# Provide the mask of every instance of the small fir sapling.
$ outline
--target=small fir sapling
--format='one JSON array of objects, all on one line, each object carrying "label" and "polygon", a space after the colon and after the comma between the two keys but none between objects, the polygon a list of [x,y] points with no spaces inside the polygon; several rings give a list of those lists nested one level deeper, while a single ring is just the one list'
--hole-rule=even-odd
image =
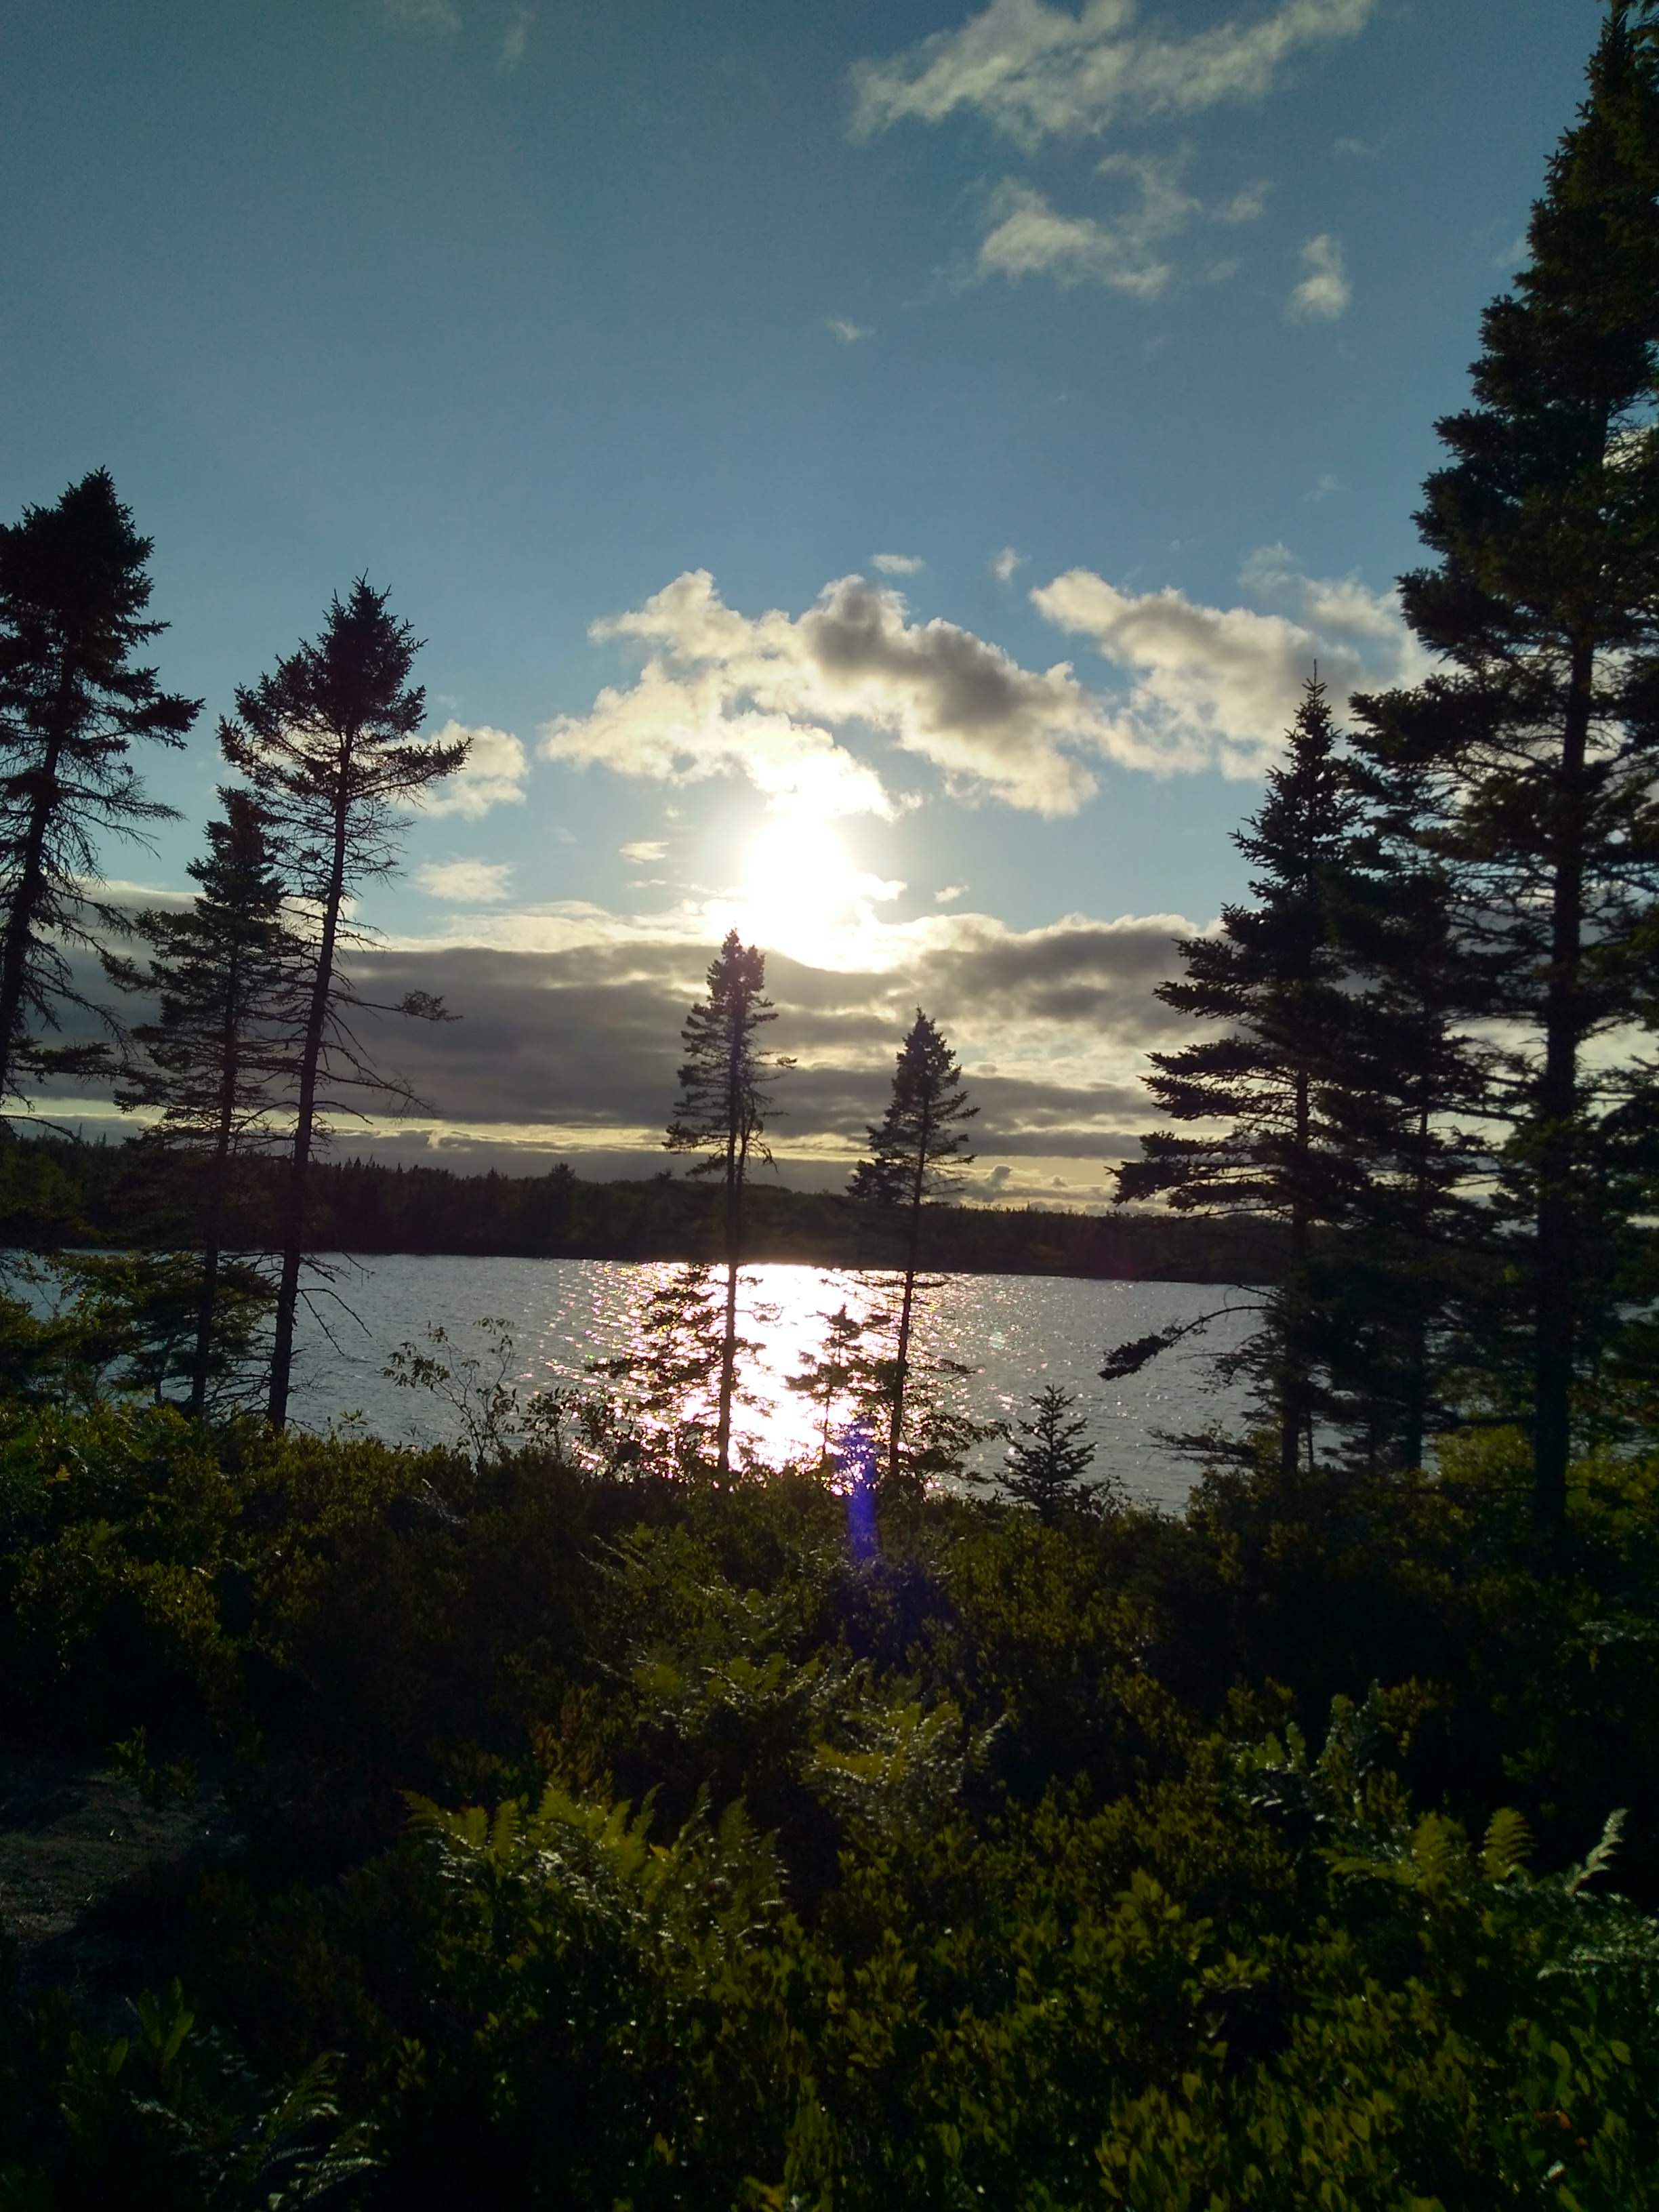
[{"label": "small fir sapling", "polygon": [[1109,1486],[1085,1480],[1097,1452],[1095,1443],[1086,1441],[1087,1419],[1075,1413],[1077,1395],[1051,1383],[1029,1399],[1030,1416],[1018,1422],[1009,1445],[1003,1486],[1013,1497],[1033,1509],[1046,1525],[1052,1525],[1066,1515],[1097,1513],[1111,1501]]}]

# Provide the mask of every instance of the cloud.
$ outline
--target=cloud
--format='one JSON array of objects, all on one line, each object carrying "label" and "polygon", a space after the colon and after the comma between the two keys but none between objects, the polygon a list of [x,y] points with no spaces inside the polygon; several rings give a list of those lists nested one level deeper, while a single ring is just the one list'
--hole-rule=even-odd
[{"label": "cloud", "polygon": [[950,904],[960,900],[969,887],[964,884],[953,884],[939,889],[934,895],[936,903],[942,906]]},{"label": "cloud", "polygon": [[453,0],[380,0],[380,12],[386,21],[396,28],[448,36],[459,33],[462,27],[461,16]]},{"label": "cloud", "polygon": [[418,886],[432,896],[451,903],[487,905],[502,902],[509,896],[513,865],[474,860],[458,860],[447,862],[425,864],[416,869],[414,875]]},{"label": "cloud", "polygon": [[[775,1131],[787,1182],[800,1161],[828,1161],[844,1177],[886,1091],[894,1053],[920,1000],[976,1068],[969,1085],[981,1109],[975,1146],[983,1161],[1053,1162],[1121,1156],[1152,1112],[1138,1085],[1142,1054],[1179,1020],[1152,994],[1174,965],[1171,937],[1194,932],[1181,916],[1126,917],[1106,922],[1073,915],[1048,928],[1016,932],[988,915],[947,915],[888,927],[882,969],[835,972],[772,955],[767,983],[780,1017],[768,1041],[797,1058]],[[368,997],[392,1003],[410,989],[437,992],[460,1020],[436,1027],[367,1018],[367,1048],[400,1068],[431,1110],[424,1120],[441,1146],[462,1139],[568,1149],[655,1152],[673,1091],[682,1024],[717,939],[708,928],[671,944],[633,936],[629,918],[592,909],[576,939],[556,950],[514,951],[469,943],[408,943],[360,957],[354,969]]]},{"label": "cloud", "polygon": [[1030,593],[1038,611],[1060,629],[1089,638],[1097,651],[1126,675],[1128,687],[1116,724],[1117,754],[1133,764],[1170,774],[1213,766],[1231,778],[1255,777],[1273,762],[1315,661],[1339,702],[1356,686],[1419,681],[1428,663],[1404,623],[1395,594],[1373,592],[1357,578],[1321,580],[1302,574],[1284,546],[1269,546],[1249,556],[1240,580],[1252,596],[1288,611],[1206,607],[1172,588],[1138,594],[1121,590],[1089,570],[1073,569]]},{"label": "cloud", "polygon": [[981,277],[999,275],[1012,279],[1039,274],[1049,275],[1064,286],[1091,281],[1134,297],[1153,299],[1167,287],[1173,272],[1170,264],[1150,256],[1144,241],[1132,238],[1122,226],[1056,212],[1043,194],[1027,184],[1007,179],[993,193],[987,210],[991,222],[979,246],[975,266]]},{"label": "cloud", "polygon": [[1299,258],[1308,272],[1291,291],[1286,304],[1286,314],[1296,320],[1330,320],[1339,319],[1352,303],[1352,287],[1346,274],[1344,252],[1340,242],[1330,234],[1321,234],[1307,240],[1299,250]]},{"label": "cloud", "polygon": [[913,574],[923,570],[927,564],[922,557],[893,553],[878,553],[872,556],[872,565],[886,574]]},{"label": "cloud", "polygon": [[515,71],[525,58],[531,32],[535,21],[535,10],[526,4],[514,7],[503,34],[499,56],[499,65],[505,73]]},{"label": "cloud", "polygon": [[1078,15],[1037,0],[994,0],[957,30],[935,33],[889,60],[860,62],[853,70],[854,136],[866,138],[905,119],[937,124],[959,111],[975,111],[1001,133],[1029,149],[1049,136],[1079,136],[1102,131],[1121,115],[1193,114],[1229,101],[1260,100],[1271,92],[1286,64],[1303,51],[1358,35],[1375,11],[1378,0],[1284,0],[1268,14],[1228,19],[1188,35],[1137,29],[1135,0],[1087,0]]},{"label": "cloud", "polygon": [[991,573],[1005,584],[1010,583],[1018,568],[1027,564],[1029,556],[1017,551],[1013,546],[1010,545],[1003,548],[993,557],[989,564]]},{"label": "cloud", "polygon": [[617,849],[622,858],[640,865],[653,864],[665,859],[668,848],[666,842],[659,840],[636,840],[623,844]]},{"label": "cloud", "polygon": [[1334,473],[1324,472],[1319,476],[1307,497],[1310,503],[1320,503],[1328,497],[1341,493],[1346,488],[1342,481]]},{"label": "cloud", "polygon": [[771,799],[831,815],[896,811],[876,772],[839,744],[824,726],[862,725],[939,769],[953,793],[1054,816],[1074,813],[1097,787],[1079,753],[1110,750],[1111,721],[1062,662],[1043,672],[1026,670],[996,646],[949,622],[912,623],[897,589],[849,575],[825,586],[814,605],[796,618],[777,610],[751,618],[724,605],[707,570],[684,573],[639,609],[592,624],[592,636],[641,643],[650,656],[633,686],[603,690],[589,715],[559,717],[544,726],[541,750],[550,758],[672,782],[742,773]]},{"label": "cloud", "polygon": [[850,346],[872,336],[873,331],[867,326],[862,326],[849,319],[837,317],[825,318],[825,326],[841,343]]},{"label": "cloud", "polygon": [[452,719],[430,740],[449,745],[467,739],[471,749],[464,768],[422,801],[421,811],[428,816],[456,816],[469,819],[479,819],[496,805],[521,803],[526,797],[525,784],[527,765],[524,746],[514,734],[486,726],[467,726]]},{"label": "cloud", "polygon": [[[981,1114],[975,1146],[989,1174],[1006,1161],[1013,1195],[1073,1164],[1123,1157],[1152,1115],[1139,1084],[1145,1051],[1166,1041],[1180,1018],[1152,995],[1174,965],[1171,937],[1195,933],[1182,916],[1068,917],[1047,927],[1018,932],[989,915],[953,912],[881,925],[870,939],[872,964],[836,969],[770,955],[767,981],[780,1018],[768,1041],[795,1057],[773,1133],[784,1182],[817,1188],[842,1185],[890,1086],[893,1054],[920,1001],[936,1015],[963,1057]],[[350,969],[366,999],[387,1006],[413,990],[441,994],[457,1021],[432,1026],[364,1012],[360,1032],[368,1054],[407,1078],[423,1109],[402,1121],[388,1117],[342,1139],[343,1152],[429,1157],[430,1164],[538,1174],[562,1156],[589,1175],[650,1174],[664,1165],[660,1135],[673,1094],[685,1009],[698,995],[720,927],[712,911],[679,910],[669,922],[568,902],[555,908],[469,912],[440,933],[355,953]],[[81,1102],[98,1127],[113,1121],[108,1100]],[[77,952],[77,978],[95,988],[96,962]],[[157,893],[133,885],[135,902],[155,902]]]},{"label": "cloud", "polygon": [[1271,187],[1265,180],[1260,180],[1237,192],[1212,209],[1211,213],[1215,220],[1229,225],[1237,225],[1258,220],[1265,210]]},{"label": "cloud", "polygon": [[1257,218],[1265,204],[1267,186],[1257,184],[1209,206],[1184,186],[1185,154],[1166,158],[1113,154],[1097,164],[1097,174],[1127,181],[1132,198],[1117,213],[1103,218],[1058,213],[1042,193],[1020,180],[1005,179],[990,195],[986,206],[987,227],[977,252],[975,272],[980,278],[1047,274],[1063,285],[1091,281],[1134,297],[1151,300],[1165,291],[1175,272],[1168,254],[1175,240],[1202,218],[1235,226]]},{"label": "cloud", "polygon": [[1340,136],[1334,141],[1332,151],[1337,155],[1347,158],[1373,159],[1380,155],[1382,141],[1369,142],[1352,136]]}]

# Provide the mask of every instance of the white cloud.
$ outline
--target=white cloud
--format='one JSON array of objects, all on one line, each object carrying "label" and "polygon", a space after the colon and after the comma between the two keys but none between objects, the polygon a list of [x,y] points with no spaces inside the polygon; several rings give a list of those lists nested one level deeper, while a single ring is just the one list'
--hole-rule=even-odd
[{"label": "white cloud", "polygon": [[965,884],[954,884],[939,888],[934,894],[935,902],[939,905],[948,905],[958,901],[965,893],[969,886]]},{"label": "white cloud", "polygon": [[1214,767],[1231,778],[1255,777],[1273,763],[1315,663],[1339,706],[1355,687],[1413,683],[1425,672],[1427,662],[1405,624],[1394,594],[1373,592],[1358,579],[1320,580],[1302,574],[1284,547],[1261,548],[1246,563],[1240,580],[1254,598],[1285,607],[1288,612],[1206,606],[1171,588],[1138,595],[1121,591],[1092,572],[1073,569],[1030,594],[1039,611],[1061,629],[1089,638],[1099,653],[1125,674],[1128,685],[1113,749],[1129,764],[1168,773]]},{"label": "white cloud", "polygon": [[1264,180],[1259,180],[1216,205],[1212,210],[1215,220],[1231,225],[1237,225],[1258,220],[1264,212],[1272,186]]},{"label": "white cloud", "polygon": [[495,805],[523,802],[527,765],[524,745],[514,733],[484,726],[469,727],[452,720],[436,732],[433,741],[450,745],[464,738],[470,741],[471,750],[465,767],[422,802],[421,811],[428,815],[480,818]]},{"label": "white cloud", "polygon": [[831,317],[825,319],[825,326],[841,343],[850,346],[872,335],[872,330],[845,318]]},{"label": "white cloud", "polygon": [[1045,273],[1064,285],[1090,281],[1144,300],[1155,297],[1166,288],[1174,271],[1152,248],[1163,234],[1155,225],[1128,219],[1115,222],[1058,213],[1042,192],[1023,182],[1006,179],[992,195],[987,209],[990,225],[978,246],[977,271],[982,276],[999,275],[1012,279]]},{"label": "white cloud", "polygon": [[1029,556],[1020,553],[1011,544],[1001,549],[993,558],[989,565],[991,573],[1005,584],[1010,583],[1018,568],[1028,564]]},{"label": "white cloud", "polygon": [[1037,0],[994,0],[957,30],[936,33],[889,60],[861,63],[854,68],[854,135],[867,137],[906,118],[937,124],[959,110],[975,110],[1002,133],[1029,148],[1050,135],[1075,136],[1103,131],[1121,114],[1194,113],[1231,100],[1257,100],[1268,94],[1286,64],[1303,50],[1356,36],[1374,13],[1378,0],[1285,0],[1267,15],[1224,21],[1188,35],[1138,30],[1135,0],[1087,0],[1078,15]]},{"label": "white cloud", "polygon": [[618,849],[621,857],[637,865],[647,865],[659,862],[666,857],[668,848],[665,840],[636,840],[623,844]]},{"label": "white cloud", "polygon": [[502,37],[499,58],[500,68],[507,74],[514,71],[523,61],[527,49],[530,33],[535,21],[535,10],[528,5],[518,5],[514,9]]},{"label": "white cloud", "polygon": [[1235,226],[1257,218],[1265,204],[1267,186],[1255,185],[1210,207],[1182,184],[1186,155],[1165,158],[1113,154],[1098,163],[1097,174],[1127,180],[1133,192],[1128,204],[1107,217],[1060,214],[1034,186],[1006,179],[990,194],[985,212],[988,227],[978,250],[975,271],[979,276],[1048,274],[1063,285],[1091,281],[1138,298],[1154,299],[1165,290],[1174,273],[1168,251],[1200,218]]},{"label": "white cloud", "polygon": [[447,862],[426,864],[416,871],[416,883],[430,896],[453,904],[498,904],[509,897],[513,869],[511,864],[471,860],[458,860]]},{"label": "white cloud", "polygon": [[1351,136],[1340,136],[1334,141],[1332,151],[1339,156],[1360,159],[1375,159],[1382,150],[1382,141],[1370,142]]},{"label": "white cloud", "polygon": [[872,556],[872,565],[884,574],[900,575],[917,574],[926,568],[927,563],[923,557],[892,553],[878,553]]},{"label": "white cloud", "polygon": [[453,0],[380,0],[381,12],[387,21],[397,28],[447,35],[459,33],[463,22]]},{"label": "white cloud", "polygon": [[1294,320],[1340,319],[1352,302],[1352,287],[1346,273],[1344,251],[1340,241],[1330,234],[1321,234],[1307,240],[1300,249],[1300,259],[1308,272],[1290,295],[1285,312]]},{"label": "white cloud", "polygon": [[825,726],[863,725],[939,769],[957,796],[989,799],[1048,815],[1072,814],[1093,793],[1096,780],[1075,753],[1111,748],[1111,720],[1063,662],[1042,672],[1024,669],[999,647],[948,622],[912,623],[899,592],[852,575],[827,585],[814,605],[797,618],[778,610],[751,618],[724,605],[707,570],[685,573],[637,610],[593,624],[592,636],[638,641],[651,655],[633,686],[604,690],[589,715],[557,717],[542,732],[545,757],[672,782],[739,772],[774,800],[830,815],[896,811],[876,772],[838,744]]},{"label": "white cloud", "polygon": [[1325,472],[1320,475],[1307,496],[1310,503],[1319,503],[1327,498],[1342,492],[1346,488],[1341,480],[1334,473]]}]

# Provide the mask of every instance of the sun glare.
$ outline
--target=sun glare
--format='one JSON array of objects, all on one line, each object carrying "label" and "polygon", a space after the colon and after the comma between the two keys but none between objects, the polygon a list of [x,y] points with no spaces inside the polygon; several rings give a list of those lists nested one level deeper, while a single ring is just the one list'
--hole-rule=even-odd
[{"label": "sun glare", "polygon": [[807,817],[791,817],[769,823],[759,834],[747,856],[741,900],[745,932],[753,942],[811,963],[831,957],[837,937],[854,919],[865,878],[853,865],[835,830]]}]

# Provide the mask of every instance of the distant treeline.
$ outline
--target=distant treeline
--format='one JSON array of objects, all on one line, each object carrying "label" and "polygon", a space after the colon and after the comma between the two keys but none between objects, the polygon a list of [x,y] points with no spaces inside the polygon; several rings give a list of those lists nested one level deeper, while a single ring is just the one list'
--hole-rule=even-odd
[{"label": "distant treeline", "polygon": [[[672,1175],[603,1182],[583,1180],[562,1163],[544,1176],[458,1175],[445,1169],[347,1160],[318,1164],[311,1234],[314,1249],[356,1252],[685,1261],[713,1255],[720,1230],[710,1190]],[[1278,1273],[1283,1232],[1272,1222],[1243,1218],[1202,1220],[1122,1212],[1103,1216],[940,1204],[924,1209],[923,1264],[939,1271],[1075,1275],[1097,1279],[1264,1281]],[[86,1143],[46,1135],[0,1141],[0,1240],[15,1249],[166,1247],[191,1241],[176,1187],[142,1142]],[[750,1188],[745,1238],[750,1260],[879,1267],[890,1259],[883,1222],[840,1194],[795,1191],[759,1178]],[[245,1162],[235,1212],[244,1249],[266,1247],[276,1238],[280,1177],[276,1163]]]}]

